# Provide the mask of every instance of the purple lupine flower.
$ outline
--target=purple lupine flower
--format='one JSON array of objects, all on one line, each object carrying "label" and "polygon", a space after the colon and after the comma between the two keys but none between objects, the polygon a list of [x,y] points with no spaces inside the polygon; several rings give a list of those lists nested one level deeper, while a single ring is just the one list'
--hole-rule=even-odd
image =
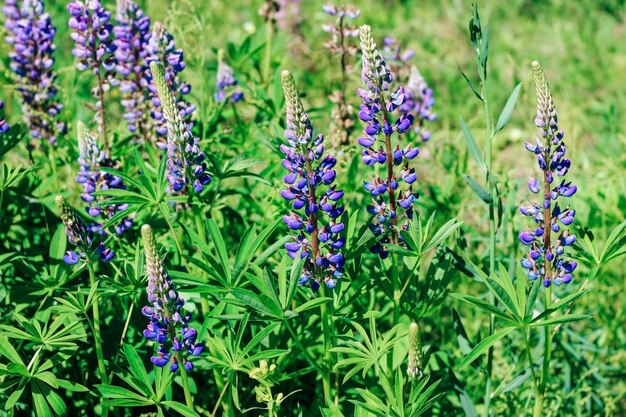
[{"label": "purple lupine flower", "polygon": [[[163,23],[158,21],[154,23],[151,37],[148,45],[146,61],[149,66],[153,62],[159,62],[163,64],[165,73],[165,79],[169,88],[173,93],[182,118],[186,126],[187,130],[192,131],[194,124],[192,115],[196,108],[186,100],[186,96],[191,92],[191,86],[181,79],[180,74],[185,68],[183,49],[177,49],[173,36],[167,31]],[[151,115],[156,125],[156,131],[160,138],[166,138],[167,132],[166,121],[155,83],[152,81],[148,86],[152,107]],[[168,145],[162,140],[158,142],[158,146],[164,149]]]},{"label": "purple lupine flower", "polygon": [[217,91],[214,95],[214,100],[221,102],[230,99],[231,103],[235,103],[243,99],[244,95],[243,91],[238,87],[238,83],[234,76],[234,73],[232,69],[223,59],[223,52],[220,50],[218,54],[217,78],[216,85]]},{"label": "purple lupine flower", "polygon": [[[128,204],[111,204],[104,206],[100,205],[102,202],[102,197],[98,198],[92,194],[97,191],[111,189],[125,189],[122,179],[116,176],[101,170],[104,167],[113,167],[113,163],[99,147],[96,139],[82,122],[79,122],[77,127],[78,135],[79,156],[78,161],[80,168],[76,181],[82,186],[83,190],[81,197],[88,205],[86,209],[88,214],[97,221],[92,226],[93,232],[102,231],[102,226],[97,220],[105,221],[113,217],[119,212],[128,208]],[[116,234],[121,235],[126,230],[132,226],[132,221],[128,218],[124,218],[115,226]]]},{"label": "purple lupine flower", "polygon": [[130,0],[118,0],[116,18],[117,24],[114,28],[114,43],[116,47],[115,53],[117,74],[120,78],[120,91],[123,96],[121,102],[125,110],[124,117],[128,124],[128,130],[141,140],[147,140],[150,136],[152,128],[151,118],[149,114],[151,108],[148,88],[151,81],[147,59],[149,51],[149,41],[152,35],[150,28],[150,20],[138,6]]},{"label": "purple lupine flower", "polygon": [[10,128],[10,126],[6,121],[4,117],[3,109],[4,107],[4,103],[1,99],[0,102],[0,134],[4,134],[8,132]]},{"label": "purple lupine flower", "polygon": [[[396,228],[399,220],[403,221],[401,228],[407,230],[413,215],[413,206],[419,195],[413,192],[413,184],[417,179],[415,171],[409,167],[409,162],[418,155],[419,150],[410,144],[401,146],[398,142],[394,147],[391,139],[396,134],[398,138],[410,128],[414,120],[414,115],[400,111],[406,100],[405,88],[399,87],[394,93],[389,91],[393,76],[377,48],[372,36],[370,27],[366,25],[361,27],[360,35],[363,67],[361,77],[367,89],[358,89],[358,95],[364,101],[360,107],[359,118],[366,123],[363,136],[356,141],[366,149],[361,152],[364,164],[371,166],[378,164],[386,166],[386,178],[374,177],[364,183],[365,188],[373,196],[373,203],[367,207],[368,212],[374,216],[370,228],[376,236],[387,233],[391,234],[378,241],[370,250],[384,258],[388,257],[387,243],[402,244],[402,240]],[[396,109],[401,113],[394,123],[391,115]],[[409,186],[403,191],[400,187],[400,181],[405,183]],[[393,166],[403,167],[396,176]]]},{"label": "purple lupine flower", "polygon": [[435,102],[432,89],[428,87],[426,82],[415,66],[411,66],[410,75],[405,90],[405,101],[400,107],[400,111],[412,114],[414,117],[413,129],[415,133],[419,135],[423,141],[428,141],[431,136],[431,132],[425,127],[426,122],[431,122],[436,120],[436,114],[431,110]]},{"label": "purple lupine flower", "polygon": [[156,341],[158,345],[157,354],[151,357],[151,361],[154,365],[162,367],[168,364],[171,372],[177,372],[181,363],[188,372],[194,368],[190,356],[199,356],[203,351],[203,345],[197,342],[197,331],[189,326],[191,315],[182,311],[184,301],[177,292],[171,278],[164,267],[156,246],[156,241],[151,227],[146,224],[141,228],[148,279],[147,293],[150,305],[142,308],[142,314],[151,320],[143,332],[145,339]]},{"label": "purple lupine flower", "polygon": [[278,28],[291,34],[300,34],[302,21],[301,4],[301,0],[277,0],[278,10],[275,15]]},{"label": "purple lupine flower", "polygon": [[403,49],[395,37],[384,37],[383,44],[382,55],[392,72],[404,83],[409,75],[409,71],[411,66],[409,62],[415,55],[415,51],[411,49]]},{"label": "purple lupine flower", "polygon": [[[532,66],[537,97],[537,114],[535,120],[536,126],[541,129],[541,139],[535,137],[535,144],[526,141],[525,148],[535,155],[543,175],[541,179],[531,178],[528,185],[530,191],[541,196],[540,200],[523,205],[519,210],[523,215],[534,219],[536,225],[518,235],[521,243],[529,247],[529,253],[521,262],[522,267],[527,270],[528,277],[532,280],[540,279],[544,286],[548,287],[553,283],[557,285],[566,284],[572,280],[572,274],[578,262],[565,258],[565,247],[571,246],[577,238],[567,227],[573,223],[576,212],[569,205],[562,207],[562,198],[570,197],[577,191],[577,187],[563,178],[568,172],[571,162],[566,156],[563,130],[559,130],[557,114],[550,89],[543,70],[539,63],[534,61]],[[560,181],[554,177],[562,177]],[[557,234],[556,239],[552,238]]]},{"label": "purple lupine flower", "polygon": [[211,178],[207,172],[207,167],[205,161],[205,154],[198,148],[198,141],[183,120],[183,114],[166,79],[163,64],[153,61],[150,66],[153,82],[156,88],[164,117],[166,121],[167,137],[167,166],[169,170],[167,177],[173,191],[187,193],[190,184],[197,194],[201,193],[204,187],[210,183]]},{"label": "purple lupine flower", "polygon": [[346,99],[346,87],[348,74],[352,71],[352,67],[348,59],[356,55],[358,51],[358,47],[351,41],[351,38],[357,38],[359,34],[359,29],[355,26],[348,23],[348,19],[355,19],[360,15],[360,11],[353,5],[345,5],[337,6],[333,4],[328,4],[323,7],[324,12],[330,16],[335,17],[335,22],[331,23],[327,23],[322,26],[323,30],[330,34],[330,39],[325,42],[324,46],[333,54],[338,55],[340,63],[341,75],[341,81],[340,88],[332,92],[329,98],[335,106],[332,111],[332,117],[334,124],[333,138],[338,144],[347,145],[349,142],[349,138],[355,127],[353,106],[348,103]]},{"label": "purple lupine flower", "polygon": [[87,226],[77,215],[65,199],[59,194],[55,200],[56,206],[60,216],[65,226],[65,231],[69,241],[75,246],[75,250],[67,251],[63,259],[68,265],[76,264],[79,260],[88,261],[93,259],[93,256],[97,256],[101,261],[108,262],[114,257],[114,252],[102,242],[96,245],[94,241],[94,233],[91,227]]},{"label": "purple lupine flower", "polygon": [[12,46],[12,51],[8,53],[11,60],[10,67],[16,76],[17,91],[20,97],[24,121],[30,132],[31,138],[41,140],[50,144],[56,144],[57,136],[66,132],[64,124],[55,120],[64,106],[55,100],[58,90],[56,82],[56,76],[53,71],[54,59],[53,54],[55,50],[54,39],[57,30],[52,26],[49,14],[44,12],[42,0],[5,0],[3,11],[6,17],[5,26],[10,32],[5,41]]},{"label": "purple lupine flower", "polygon": [[341,201],[344,193],[333,185],[336,175],[334,168],[337,160],[331,155],[324,155],[323,135],[313,136],[313,129],[308,116],[304,111],[293,77],[289,71],[282,71],[282,85],[286,103],[286,124],[285,137],[288,143],[281,145],[280,149],[284,155],[283,166],[289,173],[283,178],[287,188],[281,191],[281,196],[292,203],[294,211],[282,218],[287,226],[298,233],[285,247],[289,256],[293,258],[300,252],[300,257],[307,258],[298,284],[302,285],[309,283],[314,290],[318,289],[322,279],[328,288],[335,288],[338,278],[343,275],[344,258],[341,251],[346,239],[341,236],[344,226],[340,219],[344,209]]},{"label": "purple lupine flower", "polygon": [[100,0],[76,0],[68,4],[67,8],[71,16],[69,20],[69,27],[75,31],[70,35],[75,44],[72,53],[76,58],[77,68],[82,71],[91,70],[96,77],[98,83],[92,90],[92,95],[96,99],[95,112],[95,118],[98,124],[99,132],[103,139],[106,154],[109,154],[109,144],[106,132],[106,122],[104,100],[104,93],[109,90],[111,84],[115,84],[114,75],[116,65],[114,52],[116,48],[113,38],[113,26],[110,22],[112,15],[101,5]]}]

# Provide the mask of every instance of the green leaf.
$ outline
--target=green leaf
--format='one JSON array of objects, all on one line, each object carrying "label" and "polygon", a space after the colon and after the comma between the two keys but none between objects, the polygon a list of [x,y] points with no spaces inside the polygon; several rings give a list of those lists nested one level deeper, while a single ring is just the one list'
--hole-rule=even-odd
[{"label": "green leaf", "polygon": [[511,317],[507,315],[501,310],[495,306],[473,296],[468,295],[459,293],[451,293],[450,296],[457,299],[474,306],[485,312],[493,314],[498,318],[507,322],[511,324],[516,324],[516,320]]},{"label": "green leaf", "polygon": [[579,321],[591,318],[592,316],[580,314],[571,314],[567,315],[563,315],[551,318],[541,321],[531,322],[529,326],[536,327],[540,327],[545,326],[565,323]]},{"label": "green leaf", "polygon": [[174,401],[164,401],[160,403],[162,404],[182,415],[188,417],[197,417],[199,416],[196,412],[185,405],[182,404]]},{"label": "green leaf", "polygon": [[500,131],[509,121],[517,101],[522,84],[519,82],[509,97],[498,119],[494,133],[494,135]]},{"label": "green leaf", "polygon": [[124,354],[126,358],[131,372],[133,376],[146,385],[153,394],[154,393],[150,379],[141,359],[132,345],[128,344],[124,344],[123,348]]},{"label": "green leaf", "polygon": [[301,305],[297,307],[293,310],[297,313],[301,313],[308,310],[315,308],[321,305],[329,302],[332,301],[332,298],[326,297],[319,297],[310,300]]},{"label": "green leaf", "polygon": [[466,182],[469,186],[476,194],[481,200],[487,204],[491,204],[492,198],[488,192],[479,184],[472,178],[468,175],[463,175]]},{"label": "green leaf", "polygon": [[483,97],[481,95],[475,87],[472,82],[466,75],[463,71],[461,67],[457,64],[460,72],[462,76],[471,90],[480,101],[484,101]]},{"label": "green leaf", "polygon": [[464,359],[459,367],[459,371],[462,370],[480,356],[487,350],[497,342],[515,329],[512,327],[506,327],[495,332],[491,335],[482,340],[479,344],[475,346],[469,354]]},{"label": "green leaf", "polygon": [[467,142],[469,151],[474,159],[483,170],[485,169],[485,164],[483,156],[472,134],[463,117],[461,117],[461,127],[465,138]]}]

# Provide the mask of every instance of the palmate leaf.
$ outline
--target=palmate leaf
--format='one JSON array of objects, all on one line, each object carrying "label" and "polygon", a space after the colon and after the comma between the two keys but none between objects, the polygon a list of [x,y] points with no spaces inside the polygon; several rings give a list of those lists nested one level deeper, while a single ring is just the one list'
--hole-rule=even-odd
[{"label": "palmate leaf", "polygon": [[352,321],[351,324],[360,336],[363,342],[347,339],[347,346],[340,346],[332,348],[330,352],[343,353],[345,357],[337,362],[336,368],[351,367],[343,379],[343,383],[347,382],[353,376],[361,370],[363,377],[372,368],[378,370],[384,357],[389,353],[400,338],[398,334],[401,325],[396,326],[386,333],[382,340],[379,340],[376,330],[375,318],[370,317],[369,324],[370,329],[369,334],[357,321]]}]

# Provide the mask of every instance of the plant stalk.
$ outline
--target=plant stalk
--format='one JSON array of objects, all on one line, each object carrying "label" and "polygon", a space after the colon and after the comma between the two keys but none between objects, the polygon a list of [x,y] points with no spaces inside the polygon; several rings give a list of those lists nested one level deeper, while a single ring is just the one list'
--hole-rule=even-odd
[{"label": "plant stalk", "polygon": [[[108,377],[107,377],[102,346],[102,341],[100,327],[100,318],[98,300],[96,299],[92,304],[93,324],[94,344],[97,358],[98,368],[101,380],[103,384],[108,384]],[[97,285],[94,268],[90,260],[87,258],[87,266],[89,273],[91,287],[93,287]],[[102,416],[105,417],[108,415],[108,407],[102,405]]]}]

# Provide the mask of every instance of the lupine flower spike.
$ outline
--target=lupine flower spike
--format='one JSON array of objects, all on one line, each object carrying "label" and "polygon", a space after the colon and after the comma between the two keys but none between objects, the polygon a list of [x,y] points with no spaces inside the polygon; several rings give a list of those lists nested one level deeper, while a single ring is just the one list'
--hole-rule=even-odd
[{"label": "lupine flower spike", "polygon": [[3,10],[6,17],[5,26],[10,32],[6,39],[13,49],[8,55],[11,60],[10,67],[16,76],[17,91],[20,97],[24,121],[30,132],[31,138],[40,140],[44,143],[56,144],[58,135],[65,133],[65,125],[56,120],[63,107],[56,99],[58,88],[56,82],[56,76],[52,69],[55,61],[53,55],[55,50],[54,39],[57,30],[52,26],[49,14],[44,12],[42,0],[6,0]]},{"label": "lupine flower spike", "polygon": [[125,110],[124,117],[128,124],[129,131],[134,134],[137,139],[144,141],[149,139],[152,128],[150,113],[150,100],[148,88],[151,82],[147,59],[149,51],[149,42],[152,35],[150,28],[150,20],[136,4],[130,0],[118,0],[116,18],[117,24],[113,29],[114,35],[116,66],[117,73],[120,78],[120,91],[123,97],[121,102]]},{"label": "lupine flower spike", "polygon": [[[521,260],[522,267],[526,269],[530,280],[540,279],[544,286],[548,287],[553,283],[557,285],[566,284],[572,280],[572,273],[578,265],[576,261],[565,258],[565,248],[575,243],[576,237],[567,227],[573,223],[576,212],[569,205],[563,206],[562,200],[575,194],[577,187],[565,179],[572,162],[567,158],[563,131],[559,130],[557,114],[550,89],[543,70],[539,63],[534,60],[532,67],[537,97],[537,113],[534,124],[541,129],[541,139],[537,136],[534,141],[525,143],[525,148],[536,156],[542,175],[541,179],[531,178],[528,184],[530,191],[541,196],[540,201],[528,203],[520,207],[520,213],[534,219],[535,227],[527,230],[519,235],[520,242],[529,247],[529,254]],[[558,232],[558,237],[553,238]]]},{"label": "lupine flower spike", "polygon": [[106,122],[104,102],[104,95],[114,81],[114,73],[116,66],[114,52],[116,47],[113,41],[113,26],[110,22],[111,16],[109,12],[104,9],[99,0],[76,0],[68,4],[67,8],[70,14],[69,27],[75,31],[71,36],[75,43],[73,53],[77,60],[77,68],[82,71],[89,70],[96,76],[97,84],[92,90],[92,95],[96,99],[95,112],[95,118],[98,124],[98,129],[103,141],[105,152],[110,153],[110,147],[106,131]]},{"label": "lupine flower spike", "polygon": [[387,37],[384,40],[384,46],[382,54],[385,60],[390,64],[389,67],[396,77],[396,81],[403,85],[406,101],[400,107],[401,112],[412,114],[415,118],[413,124],[413,131],[421,137],[422,141],[427,141],[431,138],[431,133],[426,127],[427,122],[432,122],[436,120],[436,115],[432,110],[435,102],[432,89],[428,87],[428,85],[416,66],[410,64],[410,60],[415,56],[415,51],[409,49],[403,50],[395,38]]},{"label": "lupine flower spike", "polygon": [[339,218],[345,209],[340,201],[344,193],[333,185],[336,175],[334,168],[337,160],[331,155],[324,156],[324,135],[313,136],[313,128],[300,100],[294,79],[290,72],[285,70],[282,74],[282,86],[286,104],[286,124],[285,137],[288,143],[281,145],[280,149],[285,156],[282,164],[289,173],[284,178],[287,188],[281,191],[281,196],[291,202],[295,211],[282,218],[290,229],[299,232],[285,247],[290,257],[294,258],[300,250],[301,258],[306,258],[299,284],[309,283],[314,290],[318,289],[322,280],[328,288],[335,288],[338,278],[343,275],[344,258],[340,251],[346,240],[341,236],[344,226]]},{"label": "lupine flower spike", "polygon": [[416,67],[412,66],[410,70],[410,75],[405,88],[406,99],[405,103],[400,106],[400,111],[409,113],[414,115],[415,119],[413,125],[413,130],[424,142],[429,140],[431,136],[431,132],[426,128],[426,123],[435,121],[437,117],[432,109],[435,103],[432,89],[428,87],[427,83]]},{"label": "lupine flower spike", "polygon": [[187,192],[190,183],[196,193],[201,193],[204,187],[210,183],[211,178],[206,171],[205,154],[200,151],[197,142],[192,133],[184,122],[180,109],[165,77],[164,67],[161,63],[153,62],[150,65],[153,80],[157,90],[164,117],[167,123],[167,166],[169,171],[167,177],[173,191],[178,192]]},{"label": "lupine flower spike", "polygon": [[[370,249],[384,258],[388,257],[387,243],[402,244],[401,237],[395,228],[399,218],[402,222],[401,228],[408,229],[413,215],[413,204],[417,201],[418,195],[412,191],[413,184],[417,179],[415,169],[409,167],[409,162],[418,155],[419,150],[410,144],[404,146],[398,143],[393,147],[392,138],[396,134],[398,138],[410,129],[414,119],[413,115],[401,112],[394,124],[392,120],[392,113],[406,102],[405,88],[401,87],[391,94],[388,90],[393,78],[376,46],[369,25],[361,26],[360,36],[362,55],[362,79],[367,89],[359,88],[358,95],[364,101],[360,107],[359,118],[367,124],[364,130],[364,136],[358,138],[358,143],[366,149],[362,153],[362,161],[369,166],[382,165],[386,168],[384,177],[376,176],[364,182],[364,186],[373,198],[373,203],[367,207],[368,213],[375,215],[370,228],[377,237],[386,233],[390,234],[380,240]],[[404,190],[400,189],[400,182],[404,182],[408,187]],[[396,166],[403,167],[398,174],[393,171]]]},{"label": "lupine flower spike", "polygon": [[229,99],[233,104],[243,99],[244,94],[238,86],[238,83],[234,76],[234,73],[232,69],[224,60],[223,55],[223,51],[219,49],[218,56],[217,78],[216,85],[217,91],[214,95],[214,100],[221,102]]},{"label": "lupine flower spike", "polygon": [[[111,218],[119,212],[128,208],[128,204],[121,204],[119,205],[111,204],[103,206],[97,204],[102,202],[102,197],[98,198],[92,194],[98,190],[117,189],[125,189],[122,179],[116,176],[101,170],[102,167],[114,167],[113,163],[99,147],[96,137],[87,128],[82,122],[78,122],[77,128],[78,134],[78,138],[79,156],[78,161],[80,170],[76,180],[83,188],[83,192],[80,197],[88,204],[87,213],[97,221],[92,227],[94,232],[102,232],[102,226],[97,220],[105,221]],[[119,236],[126,230],[132,226],[132,221],[128,218],[124,218],[114,227]]]},{"label": "lupine flower spike", "polygon": [[8,132],[10,128],[10,125],[6,122],[3,110],[4,106],[4,102],[0,100],[0,134],[4,134]]},{"label": "lupine flower spike", "polygon": [[80,260],[86,261],[96,254],[102,261],[109,262],[114,256],[114,252],[105,246],[103,241],[94,248],[94,234],[91,227],[87,226],[76,214],[69,204],[62,196],[58,195],[55,200],[56,206],[61,219],[65,226],[65,231],[69,241],[75,246],[75,250],[69,250],[63,258],[66,263],[71,265],[75,264]]},{"label": "lupine flower spike", "polygon": [[[191,131],[194,125],[192,115],[196,107],[188,102],[185,97],[191,92],[191,86],[183,81],[180,76],[181,72],[185,69],[184,57],[182,49],[177,49],[173,36],[167,31],[163,23],[158,21],[153,24],[153,29],[147,49],[147,56],[146,61],[148,65],[153,62],[159,62],[163,64],[164,68],[164,77],[173,95],[187,129]],[[155,123],[157,133],[160,138],[166,138],[167,132],[166,121],[157,90],[157,87],[150,76],[150,83],[148,87],[152,106],[151,115]],[[161,139],[157,144],[160,148],[165,149],[167,145],[165,141]]]},{"label": "lupine flower spike", "polygon": [[177,372],[181,363],[187,371],[191,371],[194,367],[189,357],[201,355],[204,345],[197,343],[197,331],[190,327],[191,314],[185,314],[182,310],[184,301],[176,291],[175,286],[164,267],[158,252],[154,235],[150,226],[146,224],[141,229],[148,279],[148,285],[147,290],[149,305],[142,308],[142,314],[151,320],[143,332],[145,339],[158,342],[158,346],[156,354],[150,358],[154,365],[162,367],[168,364],[171,372]]},{"label": "lupine flower spike", "polygon": [[408,360],[407,373],[409,377],[414,378],[417,376],[422,377],[424,364],[423,354],[420,335],[420,330],[417,323],[413,322],[409,327],[408,340],[409,344],[408,351]]},{"label": "lupine flower spike", "polygon": [[302,21],[301,0],[277,0],[278,6],[278,10],[275,16],[278,28],[292,35],[300,35]]},{"label": "lupine flower spike", "polygon": [[346,100],[346,93],[347,75],[351,72],[352,68],[348,61],[348,58],[356,55],[359,48],[350,41],[351,38],[356,38],[360,35],[358,28],[348,23],[348,19],[355,19],[360,15],[360,11],[353,5],[337,6],[332,4],[328,4],[322,7],[325,13],[335,18],[335,22],[323,25],[323,29],[332,36],[324,45],[330,52],[339,56],[341,72],[341,89],[332,92],[329,98],[336,106],[332,109],[332,116],[335,127],[334,135],[340,144],[348,144],[349,138],[354,128],[353,108]]}]

